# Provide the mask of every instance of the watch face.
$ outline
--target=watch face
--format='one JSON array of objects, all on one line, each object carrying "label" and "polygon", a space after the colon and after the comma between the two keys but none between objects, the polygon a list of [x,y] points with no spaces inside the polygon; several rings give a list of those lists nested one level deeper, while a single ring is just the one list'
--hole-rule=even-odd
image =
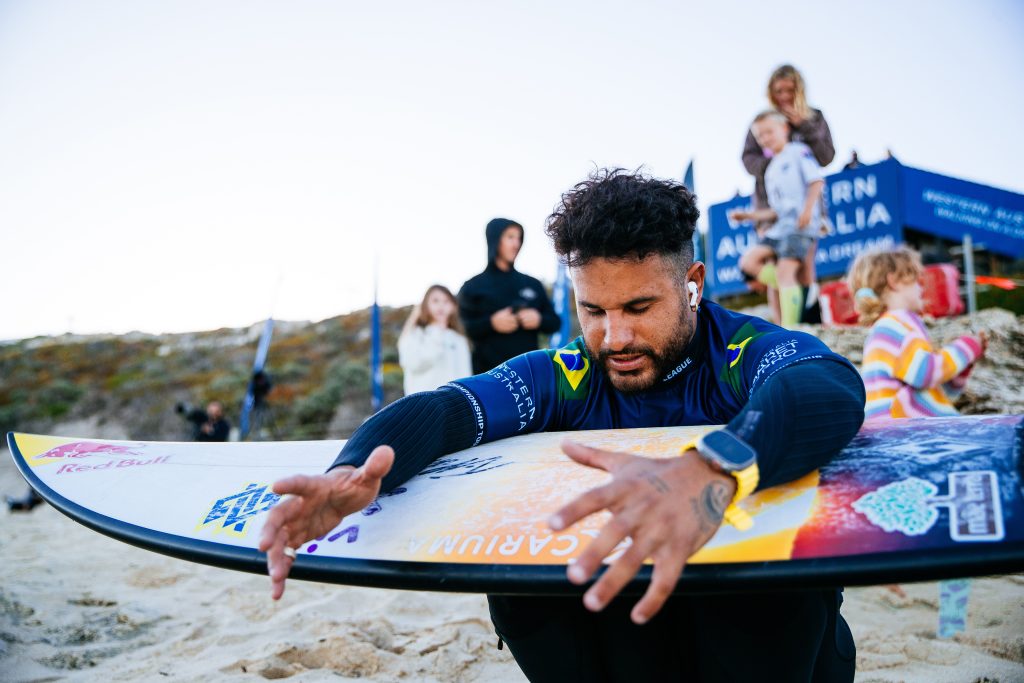
[{"label": "watch face", "polygon": [[707,451],[706,455],[714,459],[727,471],[739,471],[756,463],[756,453],[751,447],[730,432],[724,430],[720,430],[703,435],[701,443]]}]

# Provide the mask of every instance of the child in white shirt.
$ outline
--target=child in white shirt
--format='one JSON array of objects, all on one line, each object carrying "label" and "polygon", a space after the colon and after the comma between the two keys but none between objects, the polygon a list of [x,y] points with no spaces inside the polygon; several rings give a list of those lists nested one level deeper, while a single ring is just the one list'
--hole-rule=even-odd
[{"label": "child in white shirt", "polygon": [[789,142],[789,124],[782,114],[773,110],[764,112],[754,119],[752,131],[759,144],[774,155],[765,172],[765,184],[770,208],[747,211],[736,210],[730,215],[734,220],[775,221],[761,236],[760,241],[745,252],[740,261],[741,269],[769,287],[778,290],[782,325],[791,326],[799,322],[803,304],[803,295],[797,276],[804,259],[816,239],[821,221],[820,201],[824,185],[822,172],[810,149],[801,142]]}]

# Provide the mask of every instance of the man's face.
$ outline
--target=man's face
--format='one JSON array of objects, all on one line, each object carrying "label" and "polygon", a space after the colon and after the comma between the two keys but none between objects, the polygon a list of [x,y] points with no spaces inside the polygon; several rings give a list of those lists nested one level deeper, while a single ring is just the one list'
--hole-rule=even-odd
[{"label": "man's face", "polygon": [[506,263],[510,265],[513,264],[522,246],[522,229],[517,226],[509,226],[503,231],[499,241],[497,256]]},{"label": "man's face", "polygon": [[217,402],[211,402],[207,407],[207,415],[209,419],[215,421],[219,419],[223,414],[223,410],[221,404]]},{"label": "man's face", "polygon": [[[572,271],[582,332],[589,354],[619,392],[631,393],[648,390],[678,365],[693,334],[696,314],[690,310],[688,299],[673,270],[674,261],[660,255],[650,255],[644,259],[612,260],[598,258]],[[690,267],[687,276],[702,292],[704,265],[698,262]]]}]

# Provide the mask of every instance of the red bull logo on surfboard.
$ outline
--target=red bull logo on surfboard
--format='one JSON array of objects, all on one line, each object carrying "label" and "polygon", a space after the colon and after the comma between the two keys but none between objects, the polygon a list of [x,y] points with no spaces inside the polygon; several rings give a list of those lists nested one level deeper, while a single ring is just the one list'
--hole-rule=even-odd
[{"label": "red bull logo on surfboard", "polygon": [[170,460],[170,456],[165,455],[145,460],[134,458],[127,458],[109,459],[97,464],[93,465],[76,462],[68,462],[62,463],[55,473],[58,475],[65,473],[72,473],[97,470],[95,471],[100,471],[110,469],[117,469],[166,463]]},{"label": "red bull logo on surfboard", "polygon": [[71,442],[48,450],[31,458],[35,465],[56,460],[82,458],[100,454],[126,456],[131,455],[139,455],[138,450],[125,446],[114,445],[106,443],[86,442]]}]

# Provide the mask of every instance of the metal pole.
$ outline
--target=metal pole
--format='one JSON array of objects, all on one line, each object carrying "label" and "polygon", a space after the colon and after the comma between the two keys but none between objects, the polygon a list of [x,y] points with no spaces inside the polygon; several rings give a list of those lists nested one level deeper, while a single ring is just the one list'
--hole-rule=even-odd
[{"label": "metal pole", "polygon": [[962,243],[967,295],[967,309],[970,316],[974,315],[977,309],[976,294],[976,286],[974,265],[973,242],[972,238],[970,234],[964,234]]}]

